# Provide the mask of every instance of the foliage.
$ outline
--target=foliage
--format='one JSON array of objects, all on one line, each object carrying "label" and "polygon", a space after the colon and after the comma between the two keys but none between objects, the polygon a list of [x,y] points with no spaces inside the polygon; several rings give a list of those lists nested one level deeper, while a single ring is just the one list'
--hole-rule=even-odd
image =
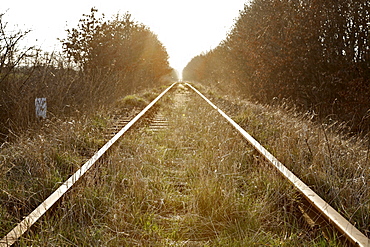
[{"label": "foliage", "polygon": [[[221,116],[194,93],[187,94],[185,87],[178,87],[162,100],[173,104],[164,104],[158,113],[168,120],[168,128],[157,131],[149,130],[146,124],[138,126],[138,131],[128,131],[112,152],[93,168],[55,205],[53,211],[44,215],[20,240],[20,246],[34,245],[120,246],[323,246],[327,242],[320,232],[305,227],[298,209],[294,205],[299,198],[295,190],[250,147],[230,126]],[[78,150],[71,150],[72,144],[88,133],[92,126],[79,132],[76,124],[68,131],[61,132],[71,137],[58,140],[66,149],[57,151],[73,155],[59,155],[56,163],[66,167],[71,157],[75,157]],[[11,164],[18,155],[11,150],[1,153],[9,161],[10,171],[14,171]],[[50,145],[45,156],[49,156],[56,139],[51,136],[45,136],[45,145]],[[11,207],[2,210],[9,215],[6,223],[18,222]],[[20,195],[5,186],[4,190],[15,197]],[[8,194],[0,192],[0,196],[7,198]],[[260,117],[257,113],[247,117]],[[4,230],[11,227],[4,224]],[[81,143],[84,148],[90,145]],[[96,129],[91,137],[96,136]],[[48,175],[47,169],[44,178]]]},{"label": "foliage", "polygon": [[136,108],[134,107],[140,108],[144,108],[150,102],[148,102],[144,99],[135,95],[127,95],[122,99],[118,101],[117,101],[116,105],[118,108],[118,106],[122,108]]},{"label": "foliage", "polygon": [[154,34],[144,25],[136,23],[132,20],[131,16],[128,12],[122,16],[117,15],[114,19],[106,21],[102,18],[96,18],[97,9],[92,8],[90,15],[84,15],[77,27],[67,31],[68,35],[67,39],[62,40],[64,49],[69,58],[73,59],[80,68],[86,73],[91,73],[95,76],[100,75],[112,74],[120,78],[124,78],[129,87],[139,87],[151,85],[157,84],[160,79],[171,72],[168,62],[168,55],[165,49]]},{"label": "foliage", "polygon": [[[28,63],[29,62],[28,57],[31,55],[35,55],[35,51],[34,47],[30,47],[23,49],[20,48],[20,43],[30,31],[25,31],[19,30],[9,31],[8,24],[4,19],[4,13],[0,13],[0,119],[9,123],[14,111],[18,106],[17,96],[21,94],[27,81],[28,77],[22,73],[17,74],[16,71],[18,67]],[[0,140],[3,138],[2,134],[6,131],[4,126],[0,121]],[[22,70],[26,72],[27,68]],[[32,61],[30,65],[33,65]]]},{"label": "foliage", "polygon": [[366,1],[342,0],[333,2],[318,0],[303,1],[297,0],[254,0],[250,5],[246,5],[228,36],[218,47],[206,54],[195,57],[187,66],[184,71],[184,79],[202,81],[264,103],[272,103],[278,100],[289,99],[301,109],[314,111],[323,117],[334,114],[338,119],[347,121],[351,120],[355,130],[365,130],[368,123],[364,118],[369,108],[370,100],[370,65],[369,58],[370,50],[368,42],[370,21],[369,8],[370,3]]},{"label": "foliage", "polygon": [[85,14],[76,28],[67,31],[67,37],[62,41],[64,53],[60,54],[56,52],[47,53],[33,47],[22,49],[20,41],[27,35],[29,31],[11,31],[4,20],[4,14],[0,14],[0,141],[9,140],[24,130],[38,125],[39,121],[35,116],[35,97],[47,97],[48,118],[57,117],[59,118],[83,113],[88,114],[99,108],[111,106],[117,100],[128,94],[133,93],[144,88],[151,88],[156,85],[166,84],[168,80],[173,80],[173,71],[170,67],[167,60],[168,56],[164,47],[157,38],[146,26],[134,22],[130,14],[118,15],[109,20],[97,17],[97,10],[92,8],[90,14]]}]

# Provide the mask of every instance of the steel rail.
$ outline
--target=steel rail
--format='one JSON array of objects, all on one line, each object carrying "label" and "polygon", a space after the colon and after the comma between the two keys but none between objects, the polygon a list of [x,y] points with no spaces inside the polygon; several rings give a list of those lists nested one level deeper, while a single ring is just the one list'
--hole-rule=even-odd
[{"label": "steel rail", "polygon": [[128,130],[164,95],[178,82],[175,82],[165,90],[136,116],[102,147],[77,171],[55,191],[43,202],[32,212],[27,216],[0,241],[0,247],[4,247],[13,245],[43,214],[49,209],[82,177],[109,148]]},{"label": "steel rail", "polygon": [[339,213],[334,209],[302,181],[287,168],[276,158],[268,151],[255,139],[228,116],[201,93],[195,88],[188,83],[184,84],[193,90],[224,117],[232,126],[236,128],[251,145],[267,160],[286,178],[293,184],[308,201],[312,205],[338,230],[348,239],[355,245],[363,247],[370,247],[370,239],[368,238],[348,221]]}]

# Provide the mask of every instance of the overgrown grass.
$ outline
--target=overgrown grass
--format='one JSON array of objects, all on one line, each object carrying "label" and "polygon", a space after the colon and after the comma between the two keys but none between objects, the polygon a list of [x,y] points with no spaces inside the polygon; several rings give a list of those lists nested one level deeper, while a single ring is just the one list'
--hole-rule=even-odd
[{"label": "overgrown grass", "polygon": [[13,225],[18,222],[21,218],[29,213],[74,172],[78,169],[82,162],[90,157],[98,147],[102,145],[103,141],[101,134],[101,128],[97,128],[98,121],[105,121],[98,117],[94,119],[81,119],[77,121],[71,119],[64,122],[58,121],[45,123],[44,127],[35,133],[31,133],[25,134],[14,143],[7,143],[3,144],[0,154],[0,195],[1,207],[3,214],[0,215],[0,228],[1,235],[5,235],[6,231],[10,230],[8,226]]},{"label": "overgrown grass", "polygon": [[[130,95],[126,96],[122,99],[118,101],[117,100],[116,107],[121,108],[133,108],[137,107],[138,108],[142,108],[146,106],[149,102],[146,100],[136,95]],[[147,96],[152,96],[150,95],[149,95]]]},{"label": "overgrown grass", "polygon": [[[1,145],[0,156],[0,237],[2,237],[52,193],[56,189],[101,147],[106,142],[105,132],[106,128],[111,125],[114,120],[105,109],[102,109],[93,115],[70,118],[45,120],[34,129],[21,133],[14,142],[6,142]],[[142,108],[146,105],[141,104],[134,107],[138,108]],[[139,100],[147,102],[145,97]],[[123,111],[130,111],[131,109],[120,110]]]},{"label": "overgrown grass", "polygon": [[[209,107],[195,94],[168,96],[161,113],[170,120],[168,129],[155,133],[144,127],[125,136],[112,154],[87,174],[77,187],[73,188],[53,209],[53,211],[41,219],[26,236],[21,239],[20,245],[71,246],[329,246],[328,242],[317,232],[310,231],[304,224],[295,204],[299,197],[289,184],[285,181],[250,147]],[[81,157],[77,148],[58,156],[56,164],[76,164],[72,161],[75,156]],[[77,142],[81,134],[73,135],[69,128],[62,132],[73,136],[72,143]],[[10,207],[1,210],[8,214],[12,212]],[[44,157],[55,157],[50,152]],[[92,131],[91,135],[98,134],[98,127],[96,132]],[[40,150],[36,149],[35,153],[40,154]],[[45,143],[53,142],[50,138]],[[86,145],[92,149],[94,145]]]},{"label": "overgrown grass", "polygon": [[231,98],[227,99],[213,95],[215,101],[228,113],[233,115],[236,121],[318,194],[367,236],[370,237],[370,199],[370,166],[369,162],[370,146],[368,137],[349,136],[344,124],[335,122],[331,125],[312,122],[313,114],[300,114],[293,108],[265,106]]}]

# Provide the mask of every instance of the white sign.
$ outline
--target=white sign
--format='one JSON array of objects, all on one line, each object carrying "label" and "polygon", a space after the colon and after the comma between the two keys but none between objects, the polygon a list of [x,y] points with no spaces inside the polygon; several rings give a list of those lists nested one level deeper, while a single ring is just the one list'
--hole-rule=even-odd
[{"label": "white sign", "polygon": [[46,119],[46,113],[47,109],[46,98],[36,98],[35,100],[36,116],[36,117]]}]

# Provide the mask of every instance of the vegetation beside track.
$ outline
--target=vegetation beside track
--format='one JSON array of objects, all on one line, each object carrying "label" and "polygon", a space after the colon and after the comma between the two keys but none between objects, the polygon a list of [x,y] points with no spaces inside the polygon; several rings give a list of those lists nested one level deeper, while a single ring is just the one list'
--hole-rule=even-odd
[{"label": "vegetation beside track", "polygon": [[366,235],[370,237],[369,227],[370,223],[370,199],[370,143],[369,139],[356,135],[349,135],[345,126],[335,122],[331,125],[318,123],[312,120],[314,116],[310,113],[300,114],[296,109],[285,106],[274,106],[255,104],[244,100],[221,96],[217,96],[213,91],[209,95],[221,109],[234,118],[237,123],[253,136],[276,157],[308,185],[321,197],[326,201]]},{"label": "vegetation beside track", "polygon": [[[31,129],[23,133],[13,142],[6,142],[1,145],[0,150],[0,237],[4,236],[13,227],[42,202],[70,176],[100,148],[106,142],[105,132],[107,128],[113,124],[115,112],[110,112],[105,109],[101,109],[91,116],[90,112],[87,116],[74,117],[48,120],[43,121],[40,128]],[[149,102],[157,93],[154,89],[153,92],[146,92],[141,95],[133,95],[127,96],[120,101],[117,101],[116,105],[120,111],[116,113],[129,115],[131,111],[136,111],[137,107],[145,108],[144,102]],[[129,101],[125,100],[129,97]]]},{"label": "vegetation beside track", "polygon": [[76,27],[68,30],[65,38],[61,40],[64,53],[60,54],[56,52],[47,53],[33,47],[27,49],[21,48],[21,40],[27,36],[28,32],[24,31],[11,30],[5,19],[6,15],[0,12],[0,142],[11,141],[23,131],[36,127],[40,123],[39,118],[35,116],[35,98],[46,98],[47,104],[47,119],[78,116],[80,112],[93,114],[101,108],[109,108],[124,95],[136,93],[143,90],[164,85],[177,78],[173,69],[169,66],[167,51],[157,37],[147,26],[136,22],[132,16],[128,13],[108,19],[98,13],[98,9],[92,8],[89,14],[84,14]]},{"label": "vegetation beside track", "polygon": [[[155,133],[146,127],[140,128],[126,134],[111,156],[107,157],[87,174],[47,215],[41,219],[21,241],[21,245],[72,245],[117,246],[121,245],[170,246],[340,246],[334,240],[328,242],[319,231],[309,230],[295,204],[300,199],[296,192],[267,164],[219,117],[194,94],[189,96],[191,100],[180,106],[172,94],[159,103],[164,107],[160,113],[169,119],[169,128]],[[332,204],[366,234],[366,225],[368,221],[368,187],[360,183],[368,183],[369,172],[366,147],[362,139],[343,137],[331,129],[325,129],[310,122],[309,116],[295,115],[287,109],[274,109],[209,93],[216,104],[236,120],[317,192]],[[104,130],[111,124],[109,115],[97,114],[95,118],[45,124],[44,128],[38,132],[20,138],[18,143],[3,145],[1,152],[1,199],[0,222],[3,235],[63,181],[104,142]],[[153,97],[154,93],[146,93],[136,97],[129,97],[119,102],[121,111],[128,110],[128,101],[132,106]],[[350,194],[350,189],[357,190],[358,194]],[[348,204],[356,199],[359,204]],[[349,165],[349,160],[359,168]],[[325,167],[327,161],[331,167]]]},{"label": "vegetation beside track", "polygon": [[283,102],[294,105],[303,112],[310,111],[315,113],[315,120],[329,122],[333,119],[347,123],[347,131],[356,133],[369,134],[370,128],[370,68],[369,29],[370,17],[369,12],[370,6],[369,1],[343,0],[332,1],[320,0],[295,1],[289,0],[250,0],[239,13],[234,25],[225,38],[217,47],[207,52],[194,57],[183,70],[183,79],[199,82],[218,88],[226,92],[251,100],[273,105],[277,102]]}]

